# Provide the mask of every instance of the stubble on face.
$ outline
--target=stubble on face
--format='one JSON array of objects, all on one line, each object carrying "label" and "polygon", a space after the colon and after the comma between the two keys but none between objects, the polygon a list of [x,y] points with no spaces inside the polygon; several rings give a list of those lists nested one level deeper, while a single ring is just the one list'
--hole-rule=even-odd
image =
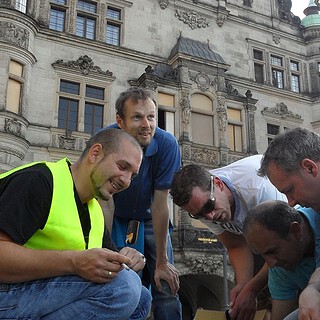
[{"label": "stubble on face", "polygon": [[150,144],[155,133],[156,123],[156,108],[154,102],[149,98],[145,100],[132,101],[134,100],[130,99],[125,102],[125,116],[122,118],[117,118],[118,126],[136,139],[142,148],[146,147]]}]

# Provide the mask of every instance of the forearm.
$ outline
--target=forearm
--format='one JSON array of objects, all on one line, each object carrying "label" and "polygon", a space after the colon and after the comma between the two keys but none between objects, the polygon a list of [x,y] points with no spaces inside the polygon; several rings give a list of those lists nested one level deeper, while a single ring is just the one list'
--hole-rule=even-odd
[{"label": "forearm", "polygon": [[268,282],[268,267],[266,263],[265,263],[259,272],[246,284],[245,289],[247,291],[251,292],[256,296],[267,286]]},{"label": "forearm", "polygon": [[152,220],[153,224],[153,229],[156,245],[156,264],[167,263],[167,238],[169,223],[169,209],[167,204],[167,200],[168,190],[156,190],[155,193],[154,200],[151,207]]},{"label": "forearm", "polygon": [[5,246],[1,245],[0,250],[1,261],[0,268],[0,282],[5,283],[9,283],[20,282],[51,277],[71,274],[75,274],[75,267],[73,261],[74,256],[76,255],[76,251],[61,251],[33,250],[11,243],[6,243]]}]

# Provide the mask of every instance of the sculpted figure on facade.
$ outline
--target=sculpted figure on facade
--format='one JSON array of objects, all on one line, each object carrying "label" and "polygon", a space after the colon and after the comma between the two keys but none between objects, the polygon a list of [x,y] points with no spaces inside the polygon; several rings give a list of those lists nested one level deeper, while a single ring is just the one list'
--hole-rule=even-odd
[{"label": "sculpted figure on facade", "polygon": [[191,107],[190,103],[189,94],[187,91],[182,91],[181,94],[182,96],[180,102],[182,113],[183,132],[188,132],[189,130],[188,131],[190,121],[191,111]]},{"label": "sculpted figure on facade", "polygon": [[227,110],[225,104],[225,99],[219,98],[218,99],[218,103],[217,112],[219,120],[219,128],[221,131],[225,131],[226,130],[227,122]]}]

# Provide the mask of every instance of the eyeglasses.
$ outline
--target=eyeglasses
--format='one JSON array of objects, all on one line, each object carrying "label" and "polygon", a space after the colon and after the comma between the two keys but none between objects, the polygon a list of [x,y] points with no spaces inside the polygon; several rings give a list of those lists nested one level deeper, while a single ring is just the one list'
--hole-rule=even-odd
[{"label": "eyeglasses", "polygon": [[196,215],[194,215],[188,212],[189,216],[193,219],[204,219],[206,214],[207,214],[213,211],[215,207],[216,200],[213,195],[214,187],[213,180],[214,178],[211,174],[210,179],[210,196],[208,200],[201,209]]}]

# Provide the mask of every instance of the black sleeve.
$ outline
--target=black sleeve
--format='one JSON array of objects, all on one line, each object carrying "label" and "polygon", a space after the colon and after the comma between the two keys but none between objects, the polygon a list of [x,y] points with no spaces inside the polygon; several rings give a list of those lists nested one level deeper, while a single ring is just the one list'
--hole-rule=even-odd
[{"label": "black sleeve", "polygon": [[119,252],[118,248],[116,246],[113,241],[112,242],[111,236],[107,228],[105,228],[104,233],[102,247],[105,248],[115,251]]},{"label": "black sleeve", "polygon": [[1,180],[0,183],[0,229],[11,237],[14,242],[22,245],[27,242],[30,237],[39,229],[43,228],[47,220],[51,205],[53,189],[53,180],[51,172],[45,164],[39,164],[20,170]]}]

